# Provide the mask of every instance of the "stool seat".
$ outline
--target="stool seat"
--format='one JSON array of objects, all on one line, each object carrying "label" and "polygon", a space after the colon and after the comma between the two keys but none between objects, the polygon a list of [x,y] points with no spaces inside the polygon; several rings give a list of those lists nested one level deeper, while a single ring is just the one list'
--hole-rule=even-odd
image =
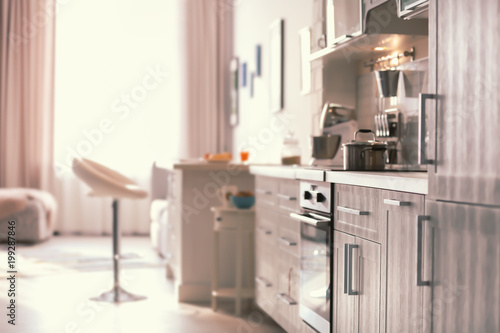
[{"label": "stool seat", "polygon": [[147,197],[147,192],[141,189],[134,181],[111,169],[88,159],[82,158],[74,158],[72,168],[75,174],[92,189],[89,195],[93,196],[118,198],[139,199]]},{"label": "stool seat", "polygon": [[75,158],[72,164],[72,168],[77,177],[91,188],[89,195],[100,197],[112,197],[113,201],[112,205],[113,213],[113,265],[114,281],[113,288],[109,291],[102,293],[100,296],[90,299],[98,301],[118,303],[145,299],[145,297],[132,294],[123,289],[120,285],[119,281],[120,259],[120,232],[118,220],[118,199],[124,198],[131,199],[139,199],[147,197],[147,192],[141,189],[138,185],[128,178],[115,171],[96,162],[83,158]]}]

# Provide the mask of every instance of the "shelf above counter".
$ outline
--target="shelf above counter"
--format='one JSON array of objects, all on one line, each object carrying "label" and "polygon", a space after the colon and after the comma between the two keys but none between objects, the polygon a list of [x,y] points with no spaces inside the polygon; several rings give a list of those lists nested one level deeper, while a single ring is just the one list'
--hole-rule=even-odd
[{"label": "shelf above counter", "polygon": [[[331,47],[328,47],[313,53],[309,57],[310,62],[321,59],[324,61],[336,61],[343,60],[348,63],[362,59],[366,59],[371,58],[375,59],[399,50],[402,45],[417,44],[428,39],[428,36],[415,35],[381,34],[374,34],[370,35],[363,35],[347,40],[344,42]],[[375,51],[376,46],[377,47],[382,49],[379,51]]]}]

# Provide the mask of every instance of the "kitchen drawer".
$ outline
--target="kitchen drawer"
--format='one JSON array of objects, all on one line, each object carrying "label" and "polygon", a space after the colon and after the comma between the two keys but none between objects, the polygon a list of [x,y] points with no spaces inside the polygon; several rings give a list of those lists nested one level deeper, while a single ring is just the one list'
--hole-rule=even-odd
[{"label": "kitchen drawer", "polygon": [[292,212],[300,212],[299,197],[299,182],[295,180],[284,179],[280,179],[278,186],[277,201],[278,207],[287,213]]},{"label": "kitchen drawer", "polygon": [[380,198],[383,190],[364,187],[345,185],[335,185],[335,206],[334,229],[342,231],[357,236],[380,243],[382,241],[384,233],[384,225],[380,216]]},{"label": "kitchen drawer", "polygon": [[272,211],[268,209],[259,208],[256,212],[256,223],[255,238],[266,242],[272,245],[277,246],[278,231],[279,223],[279,215]]},{"label": "kitchen drawer", "polygon": [[257,304],[266,312],[271,315],[276,312],[277,306],[277,301],[276,297],[277,289],[276,259],[277,255],[277,248],[265,240],[260,240],[256,237],[255,244],[255,295]]},{"label": "kitchen drawer", "polygon": [[296,332],[300,330],[302,321],[299,315],[300,279],[300,260],[299,258],[282,251],[279,252],[278,274],[278,285],[276,297],[278,301],[277,321],[283,328],[289,332]]},{"label": "kitchen drawer", "polygon": [[281,220],[278,228],[277,241],[279,249],[289,254],[299,257],[300,255],[300,222],[284,216],[281,216]]},{"label": "kitchen drawer", "polygon": [[175,172],[168,172],[167,175],[167,198],[165,198],[169,201],[176,201],[181,199],[180,187],[179,184],[181,180],[180,179],[180,174],[174,171]]},{"label": "kitchen drawer", "polygon": [[256,204],[259,206],[276,206],[278,186],[279,179],[261,176],[257,176],[255,179],[255,188]]},{"label": "kitchen drawer", "polygon": [[391,191],[383,190],[381,196],[381,203],[384,210],[392,211],[412,215],[422,215],[424,210],[424,200],[425,196],[420,194],[416,194],[403,192]]}]

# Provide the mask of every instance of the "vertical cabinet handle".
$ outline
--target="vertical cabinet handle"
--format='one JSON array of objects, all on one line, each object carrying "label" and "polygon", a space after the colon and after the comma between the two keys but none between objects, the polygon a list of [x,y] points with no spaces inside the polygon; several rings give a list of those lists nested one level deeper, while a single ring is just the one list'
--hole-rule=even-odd
[{"label": "vertical cabinet handle", "polygon": [[429,94],[419,93],[419,115],[418,138],[418,163],[421,165],[432,164],[435,162],[431,159],[428,159],[426,155],[426,145],[425,141],[426,131],[426,124],[425,120],[426,112],[426,99],[435,99],[437,95],[433,94]]},{"label": "vertical cabinet handle", "polygon": [[359,293],[353,290],[352,285],[352,279],[353,275],[352,270],[352,249],[360,247],[356,244],[346,244],[348,243],[344,244],[344,294],[353,295],[358,295]]},{"label": "vertical cabinet handle", "polygon": [[423,281],[422,278],[422,266],[423,238],[423,223],[424,221],[428,221],[430,220],[430,216],[423,216],[419,215],[417,221],[417,286],[427,286],[431,285],[431,281]]},{"label": "vertical cabinet handle", "polygon": [[353,290],[352,287],[352,280],[353,276],[352,269],[352,251],[354,248],[358,248],[358,245],[356,244],[348,244],[349,262],[349,269],[348,288],[348,295],[358,295],[359,293]]}]

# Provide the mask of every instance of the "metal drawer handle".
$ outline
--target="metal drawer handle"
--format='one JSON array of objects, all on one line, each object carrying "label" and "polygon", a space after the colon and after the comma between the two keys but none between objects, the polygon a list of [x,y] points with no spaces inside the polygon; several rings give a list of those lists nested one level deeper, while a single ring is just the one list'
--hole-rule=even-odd
[{"label": "metal drawer handle", "polygon": [[432,94],[428,94],[420,93],[419,96],[419,115],[418,138],[418,145],[419,143],[418,152],[418,163],[421,165],[432,164],[435,162],[431,159],[427,159],[426,152],[426,145],[425,141],[426,133],[426,124],[425,120],[426,110],[426,99],[435,99],[436,95]]},{"label": "metal drawer handle", "polygon": [[318,216],[318,219],[313,218],[315,217],[310,217],[303,214],[291,213],[290,212],[290,217],[301,222],[304,222],[316,227],[326,227],[330,226],[331,222],[331,220],[326,218],[319,219],[320,216]]},{"label": "metal drawer handle", "polygon": [[293,197],[282,194],[277,194],[277,197],[283,199],[291,201],[295,201],[298,199],[295,197]]},{"label": "metal drawer handle", "polygon": [[353,290],[352,287],[352,280],[353,276],[352,269],[352,249],[360,247],[356,244],[348,244],[349,270],[348,268],[349,273],[348,282],[348,295],[358,295],[359,293]]},{"label": "metal drawer handle", "polygon": [[260,194],[269,195],[273,194],[272,193],[271,191],[267,190],[260,189],[256,189],[255,191]]},{"label": "metal drawer handle", "polygon": [[369,212],[367,211],[362,211],[345,207],[341,206],[337,206],[337,210],[354,215],[369,215]]},{"label": "metal drawer handle", "polygon": [[283,302],[288,305],[295,305],[298,303],[294,300],[289,296],[285,294],[277,294],[276,297]]},{"label": "metal drawer handle", "polygon": [[422,278],[422,259],[423,243],[422,245],[423,239],[423,223],[424,221],[428,221],[430,220],[430,216],[424,216],[420,215],[417,219],[417,286],[430,286],[432,282],[428,281],[423,281]]},{"label": "metal drawer handle", "polygon": [[282,243],[288,246],[295,246],[298,244],[294,241],[291,241],[283,237],[279,237],[278,240]]},{"label": "metal drawer handle", "polygon": [[266,229],[261,227],[259,227],[258,226],[257,231],[263,234],[268,235],[272,233],[271,230]]},{"label": "metal drawer handle", "polygon": [[269,281],[265,279],[260,277],[256,277],[255,280],[256,282],[262,286],[268,288],[266,287],[271,287],[272,285],[270,281],[269,283]]},{"label": "metal drawer handle", "polygon": [[386,204],[396,206],[410,206],[411,204],[411,202],[405,201],[400,201],[392,199],[384,199],[384,204]]}]

